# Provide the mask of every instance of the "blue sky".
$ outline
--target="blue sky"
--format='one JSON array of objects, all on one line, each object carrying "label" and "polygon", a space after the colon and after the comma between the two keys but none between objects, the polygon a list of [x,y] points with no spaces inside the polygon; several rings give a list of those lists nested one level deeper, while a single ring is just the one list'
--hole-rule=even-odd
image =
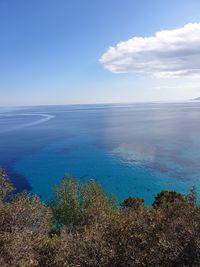
[{"label": "blue sky", "polygon": [[[200,23],[200,0],[194,0],[122,0],[28,0],[0,0],[0,105],[30,105],[94,103],[128,102],[182,100],[200,96],[200,80],[198,72],[195,76],[189,75],[183,75],[179,77],[168,77],[162,78],[148,73],[146,69],[140,74],[132,64],[129,72],[127,65],[119,66],[119,51],[115,50],[116,54],[111,60],[108,51],[110,46],[116,47],[118,43],[129,40],[135,36],[144,37],[154,36],[155,32],[180,28],[189,23]],[[125,72],[117,72],[111,70],[117,66],[121,69],[125,68]],[[103,63],[98,60],[107,52],[106,57]],[[116,65],[109,68],[111,61]],[[132,58],[132,54],[128,54],[127,59]],[[191,73],[190,68],[187,73]]]}]

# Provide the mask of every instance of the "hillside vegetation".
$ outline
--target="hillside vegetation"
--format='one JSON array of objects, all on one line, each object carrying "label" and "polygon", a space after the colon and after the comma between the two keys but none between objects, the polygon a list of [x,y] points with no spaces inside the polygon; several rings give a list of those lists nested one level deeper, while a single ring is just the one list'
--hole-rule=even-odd
[{"label": "hillside vegetation", "polygon": [[163,191],[155,197],[152,207],[146,207],[142,198],[129,197],[120,204],[115,198],[105,193],[100,186],[93,179],[83,184],[79,180],[66,176],[54,189],[54,195],[51,202],[47,204],[42,203],[38,196],[25,193],[13,194],[13,187],[4,170],[0,170],[0,267],[47,267],[60,267],[64,266],[71,267],[101,267],[164,266],[200,266],[200,208],[196,201],[195,189],[185,196],[174,191]]}]

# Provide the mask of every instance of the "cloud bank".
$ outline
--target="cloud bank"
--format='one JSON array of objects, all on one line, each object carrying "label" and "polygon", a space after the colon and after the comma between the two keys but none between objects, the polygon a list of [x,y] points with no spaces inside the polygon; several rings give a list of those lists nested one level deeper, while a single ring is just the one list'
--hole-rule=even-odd
[{"label": "cloud bank", "polygon": [[200,76],[200,23],[190,23],[181,28],[156,32],[154,36],[148,37],[134,37],[126,41],[118,43],[115,47],[110,47],[102,56],[99,61],[103,64],[105,68],[114,73],[143,73],[150,74],[157,77],[171,77],[194,76]]}]

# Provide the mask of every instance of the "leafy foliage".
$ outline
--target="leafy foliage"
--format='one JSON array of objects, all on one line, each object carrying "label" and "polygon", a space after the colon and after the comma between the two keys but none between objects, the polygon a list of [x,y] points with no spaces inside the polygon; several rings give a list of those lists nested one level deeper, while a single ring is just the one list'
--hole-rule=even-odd
[{"label": "leafy foliage", "polygon": [[175,203],[176,202],[183,202],[185,201],[184,196],[179,193],[178,193],[175,191],[171,191],[163,190],[156,196],[154,201],[152,205],[155,208],[165,207],[170,206],[170,205]]},{"label": "leafy foliage", "polygon": [[130,197],[121,203],[121,208],[113,197],[107,195],[97,183],[93,180],[83,183],[71,177],[67,176],[55,187],[53,199],[49,205],[42,203],[38,197],[26,193],[22,193],[12,196],[8,201],[7,196],[11,193],[13,188],[5,172],[0,171],[0,190],[1,194],[0,207],[0,267],[60,267],[64,266],[71,267],[100,267],[165,266],[200,266],[200,208],[197,202],[196,192],[194,187],[186,197],[174,191],[163,191],[156,196],[152,207],[146,207],[142,198]]},{"label": "leafy foliage", "polygon": [[85,183],[80,183],[80,181],[76,180],[69,176],[65,176],[61,181],[59,185],[54,187],[54,198],[50,204],[51,209],[53,213],[54,223],[61,226],[67,226],[71,230],[75,229],[79,227],[85,226],[96,223],[105,219],[111,214],[116,206],[116,203],[113,197],[105,193],[95,180],[91,180]]},{"label": "leafy foliage", "polygon": [[123,201],[120,205],[122,206],[120,207],[127,208],[137,209],[144,205],[144,200],[143,198],[129,197],[127,199]]},{"label": "leafy foliage", "polygon": [[5,170],[1,169],[0,170],[0,200],[3,201],[14,189],[13,185],[11,183],[8,178],[7,174],[6,174]]}]

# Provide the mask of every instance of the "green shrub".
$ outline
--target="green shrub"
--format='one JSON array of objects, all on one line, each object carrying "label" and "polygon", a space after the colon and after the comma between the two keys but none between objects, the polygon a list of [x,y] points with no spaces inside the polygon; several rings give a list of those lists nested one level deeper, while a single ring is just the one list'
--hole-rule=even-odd
[{"label": "green shrub", "polygon": [[152,205],[155,208],[166,207],[170,206],[176,202],[185,202],[185,200],[184,196],[179,193],[178,193],[175,191],[170,191],[164,190],[157,194],[154,201]]},{"label": "green shrub", "polygon": [[89,180],[88,182],[82,183],[80,181],[69,176],[65,176],[61,181],[59,185],[54,187],[54,195],[53,199],[50,204],[51,209],[53,214],[54,221],[54,225],[63,226],[67,226],[71,230],[81,227],[90,225],[95,224],[101,222],[111,215],[114,211],[116,207],[116,202],[112,196],[110,196],[104,192],[99,184],[94,180]]},{"label": "green shrub", "polygon": [[112,197],[105,193],[99,185],[93,180],[82,183],[78,180],[68,176],[61,180],[60,184],[55,187],[53,199],[49,206],[42,203],[38,197],[24,193],[13,195],[11,199],[6,197],[14,190],[5,172],[1,170],[0,175],[0,267],[78,267],[119,267],[162,266],[167,267],[200,266],[200,208],[197,202],[196,192],[194,187],[186,197],[174,191],[163,191],[156,196],[152,207],[146,207],[142,198],[129,197],[119,205]]},{"label": "green shrub", "polygon": [[133,197],[129,197],[126,199],[120,204],[122,208],[126,208],[137,209],[143,206],[144,204],[144,200],[143,198]]},{"label": "green shrub", "polygon": [[7,175],[5,171],[6,170],[4,170],[0,168],[0,201],[3,201],[9,194],[13,192],[14,188]]}]

